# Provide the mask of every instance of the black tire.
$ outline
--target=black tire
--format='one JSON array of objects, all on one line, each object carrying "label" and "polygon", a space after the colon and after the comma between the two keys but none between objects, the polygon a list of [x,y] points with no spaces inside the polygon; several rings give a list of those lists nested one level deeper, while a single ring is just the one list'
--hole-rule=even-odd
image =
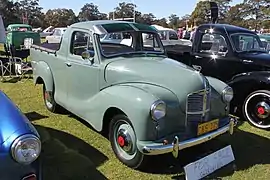
[{"label": "black tire", "polygon": [[260,129],[270,129],[270,91],[266,90],[258,90],[249,94],[246,98],[242,106],[242,113],[244,118],[253,126]]},{"label": "black tire", "polygon": [[60,106],[55,102],[54,97],[54,92],[52,92],[48,94],[46,92],[46,87],[44,83],[43,86],[43,97],[44,103],[47,109],[51,112],[56,113],[61,112],[61,106]]},{"label": "black tire", "polygon": [[[109,139],[111,143],[112,148],[117,158],[125,165],[134,169],[142,169],[145,167],[146,163],[146,156],[139,151],[136,144],[136,135],[133,127],[131,122],[127,116],[125,115],[117,115],[115,116],[114,116],[110,123],[109,128]],[[125,153],[128,157],[129,155],[126,151],[122,150],[123,149],[117,142],[117,137],[116,133],[117,133],[121,125],[126,125],[130,127],[130,131],[134,130],[133,131],[135,136],[135,140],[132,147],[134,148],[135,153],[131,155],[130,156],[132,158],[128,159],[124,157]],[[119,140],[119,135],[118,138]],[[122,151],[121,153],[119,152]]]}]

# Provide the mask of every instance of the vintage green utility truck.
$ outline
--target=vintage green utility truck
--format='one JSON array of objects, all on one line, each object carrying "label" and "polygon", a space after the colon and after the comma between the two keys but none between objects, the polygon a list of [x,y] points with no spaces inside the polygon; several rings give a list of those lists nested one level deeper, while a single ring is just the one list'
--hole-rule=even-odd
[{"label": "vintage green utility truck", "polygon": [[[233,92],[231,87],[217,79],[203,76],[202,74],[190,67],[167,57],[159,35],[154,27],[130,22],[102,20],[104,21],[90,21],[77,23],[69,26],[63,36],[60,45],[45,43],[41,45],[31,45],[30,54],[35,84],[43,84],[43,95],[46,108],[52,112],[56,112],[62,107],[80,117],[93,126],[98,131],[108,133],[113,151],[120,161],[129,167],[138,168],[142,166],[147,155],[158,155],[172,152],[176,158],[179,152],[177,151],[203,143],[227,132],[232,134],[236,119],[229,114],[229,104],[233,97]],[[103,41],[101,37],[111,33],[123,33],[125,42]],[[144,44],[143,38],[144,34],[152,36],[152,44]]]},{"label": "vintage green utility truck", "polygon": [[25,24],[12,24],[7,27],[7,32],[6,43],[8,48],[11,45],[15,47],[15,49],[24,49],[24,41],[26,38],[30,38],[32,39],[34,44],[40,44],[40,34],[36,32],[32,31],[32,26]]}]

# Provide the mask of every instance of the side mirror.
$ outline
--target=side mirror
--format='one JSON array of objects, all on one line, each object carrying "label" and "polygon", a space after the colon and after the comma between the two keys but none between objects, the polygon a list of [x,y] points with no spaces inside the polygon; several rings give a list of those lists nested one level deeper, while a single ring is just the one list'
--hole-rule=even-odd
[{"label": "side mirror", "polygon": [[84,60],[92,58],[91,57],[91,56],[89,52],[88,51],[84,51],[84,53],[83,51],[81,55]]},{"label": "side mirror", "polygon": [[82,51],[81,57],[85,60],[89,60],[93,65],[94,61],[94,53],[92,53],[88,51],[84,51],[83,53]]}]

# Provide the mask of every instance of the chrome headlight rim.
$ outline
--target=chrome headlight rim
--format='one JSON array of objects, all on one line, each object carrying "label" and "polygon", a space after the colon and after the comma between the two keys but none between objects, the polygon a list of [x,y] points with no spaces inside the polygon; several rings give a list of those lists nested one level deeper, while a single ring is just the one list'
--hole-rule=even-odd
[{"label": "chrome headlight rim", "polygon": [[[166,107],[167,109],[166,104],[165,102],[161,100],[158,100],[154,102],[151,106],[150,110],[151,118],[155,121],[157,121],[164,117],[165,117],[166,113]],[[155,117],[155,113],[154,113],[158,106],[161,106],[159,105],[164,105],[164,115],[160,117]]]},{"label": "chrome headlight rim", "polygon": [[[40,138],[35,135],[31,134],[27,134],[20,136],[14,140],[11,146],[11,147],[10,151],[13,159],[14,160],[18,163],[26,165],[30,164],[36,160],[40,155],[41,151],[41,143]],[[37,142],[36,143],[38,144],[38,150],[39,150],[36,154],[38,155],[34,156],[36,157],[30,160],[32,161],[26,161],[28,162],[22,161],[20,161],[17,156],[17,152],[16,152],[21,144],[27,141],[31,140],[30,141],[32,140]]]},{"label": "chrome headlight rim", "polygon": [[[222,91],[222,101],[226,103],[227,103],[231,102],[232,98],[233,100],[234,94],[232,87],[228,86],[226,86]],[[229,98],[228,100],[226,96],[229,96]]]}]

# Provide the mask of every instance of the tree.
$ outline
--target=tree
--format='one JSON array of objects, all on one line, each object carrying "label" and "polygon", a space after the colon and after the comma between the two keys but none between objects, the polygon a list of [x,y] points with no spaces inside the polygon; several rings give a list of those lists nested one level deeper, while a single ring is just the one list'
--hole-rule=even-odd
[{"label": "tree", "polygon": [[167,27],[168,29],[169,26],[167,22],[167,19],[166,18],[163,18],[159,19],[155,19],[153,23],[154,24],[159,25],[163,27]]},{"label": "tree", "polygon": [[154,20],[155,20],[155,16],[151,13],[147,14],[138,15],[136,19],[136,22],[150,25],[153,24]]},{"label": "tree", "polygon": [[185,27],[187,23],[188,23],[190,19],[190,16],[191,15],[187,14],[183,16],[179,19],[178,26],[181,27]]},{"label": "tree", "polygon": [[56,27],[65,27],[74,23],[77,21],[77,18],[75,14],[72,9],[59,8],[57,9],[50,9],[46,12],[45,17],[45,21],[46,21],[48,25]]},{"label": "tree", "polygon": [[19,8],[19,4],[20,3],[7,0],[0,0],[0,12],[5,26],[6,26],[13,23],[20,23]]},{"label": "tree", "polygon": [[19,15],[22,17],[26,17],[27,21],[25,23],[29,24],[35,27],[39,27],[43,26],[43,21],[44,15],[41,11],[42,9],[43,8],[39,6],[39,0],[20,0],[19,3]]},{"label": "tree", "polygon": [[174,29],[178,28],[180,20],[178,16],[175,14],[171,14],[169,17],[169,26]]},{"label": "tree", "polygon": [[119,3],[118,7],[116,7],[114,12],[110,12],[109,15],[109,19],[118,18],[133,18],[134,16],[134,10],[135,12],[135,14],[136,18],[141,16],[141,13],[136,11],[135,11],[136,5],[132,3],[128,3],[122,2],[123,3]]},{"label": "tree", "polygon": [[257,30],[258,26],[262,24],[263,21],[267,18],[269,18],[270,12],[269,8],[270,4],[270,1],[268,0],[244,0],[244,3],[246,7],[245,13],[247,17],[254,20],[252,25],[254,26],[255,30]]},{"label": "tree", "polygon": [[102,20],[107,19],[107,14],[103,13],[102,13],[98,10],[98,6],[97,6],[92,3],[88,3],[86,4],[82,7],[80,13],[79,11],[78,20],[81,21],[85,21],[98,20]]},{"label": "tree", "polygon": [[242,4],[236,4],[236,5],[231,7],[228,12],[227,11],[226,17],[225,19],[226,23],[247,28],[249,28],[249,26],[248,21],[245,21],[245,17],[246,17],[245,11],[246,7],[245,4],[241,3]]},{"label": "tree", "polygon": [[[192,23],[198,25],[206,23],[209,23],[210,20],[208,14],[209,16],[210,10],[210,6],[209,1],[201,1],[199,2],[198,2],[194,10],[191,15],[190,19]],[[226,13],[229,9],[230,8],[229,3],[232,1],[230,0],[211,0],[217,3],[219,10],[219,22],[224,22],[225,16],[226,18]]]}]

